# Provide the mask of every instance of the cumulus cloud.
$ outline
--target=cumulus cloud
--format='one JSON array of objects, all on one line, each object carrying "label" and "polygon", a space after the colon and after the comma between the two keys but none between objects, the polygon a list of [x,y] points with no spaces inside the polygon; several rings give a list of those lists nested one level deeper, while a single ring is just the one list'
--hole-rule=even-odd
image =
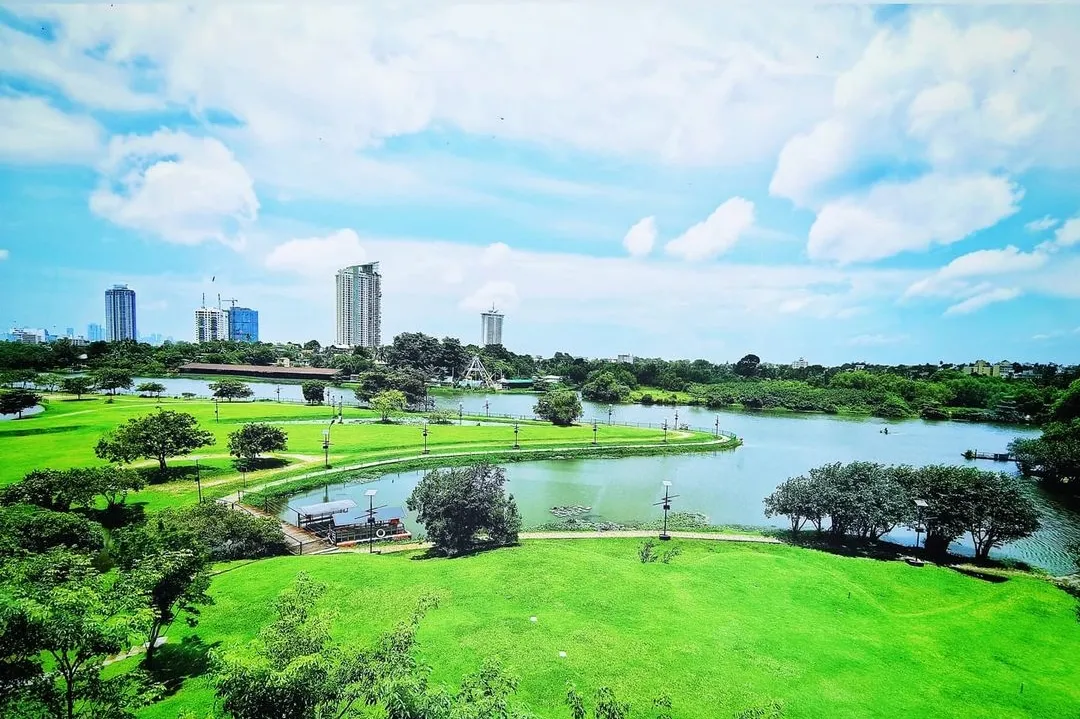
[{"label": "cumulus cloud", "polygon": [[977,294],[953,305],[946,309],[945,315],[958,315],[971,313],[992,304],[1011,300],[1020,296],[1023,292],[1018,288],[992,288]]},{"label": "cumulus cloud", "polygon": [[1045,253],[1039,252],[1025,253],[1011,245],[1001,249],[978,250],[956,258],[933,274],[911,285],[904,294],[908,297],[919,296],[961,294],[969,287],[968,278],[1028,272],[1044,266],[1049,258]]},{"label": "cumulus cloud", "polygon": [[1080,242],[1080,216],[1076,216],[1065,221],[1056,231],[1054,237],[1055,244],[1060,247],[1068,247]]},{"label": "cumulus cloud", "polygon": [[513,282],[503,280],[487,281],[459,302],[459,308],[474,311],[484,311],[489,309],[493,306],[501,310],[512,310],[518,305],[518,290]]},{"label": "cumulus cloud", "polygon": [[8,259],[10,254],[8,250],[6,249],[0,249],[0,261],[3,261]]},{"label": "cumulus cloud", "polygon": [[622,241],[624,247],[632,257],[643,257],[652,252],[657,236],[657,228],[654,216],[649,216],[640,220],[629,229]]},{"label": "cumulus cloud", "polygon": [[844,170],[853,160],[854,145],[850,137],[852,130],[845,122],[837,118],[831,118],[820,123],[807,133],[796,135],[787,142],[780,153],[776,169],[770,182],[769,191],[771,195],[790,199],[798,206],[810,207],[815,204],[821,187]]},{"label": "cumulus cloud", "polygon": [[908,183],[879,183],[864,196],[844,198],[825,204],[809,231],[808,252],[812,259],[837,261],[843,263],[873,261],[908,251],[924,250],[935,244],[951,244],[992,225],[1016,212],[1023,190],[1005,178],[988,174],[955,176],[938,174],[929,174]]},{"label": "cumulus cloud", "polygon": [[754,203],[741,197],[733,197],[724,202],[704,220],[692,226],[681,235],[665,244],[665,251],[669,254],[691,262],[714,258],[730,249],[754,224]]},{"label": "cumulus cloud", "polygon": [[496,242],[485,247],[481,254],[480,259],[481,265],[488,268],[494,268],[500,266],[509,259],[512,251],[508,245],[502,242]]},{"label": "cumulus cloud", "polygon": [[101,128],[90,117],[63,113],[40,98],[28,97],[0,97],[0,162],[19,164],[47,163],[79,164],[93,161],[101,149]]},{"label": "cumulus cloud", "polygon": [[264,262],[269,269],[285,272],[290,272],[313,277],[331,277],[340,268],[363,263],[367,257],[356,231],[349,229],[341,229],[322,237],[292,239],[275,247],[267,256]]},{"label": "cumulus cloud", "polygon": [[1042,218],[1028,222],[1024,226],[1027,231],[1035,233],[1042,232],[1051,229],[1061,221],[1048,215],[1047,215]]},{"label": "cumulus cloud", "polygon": [[167,130],[161,130],[148,136],[132,135],[113,138],[101,167],[101,181],[90,199],[90,208],[96,214],[118,225],[150,234],[172,243],[194,245],[210,240],[237,247],[243,244],[243,230],[257,218],[259,206],[252,179],[226,146],[216,139]]}]

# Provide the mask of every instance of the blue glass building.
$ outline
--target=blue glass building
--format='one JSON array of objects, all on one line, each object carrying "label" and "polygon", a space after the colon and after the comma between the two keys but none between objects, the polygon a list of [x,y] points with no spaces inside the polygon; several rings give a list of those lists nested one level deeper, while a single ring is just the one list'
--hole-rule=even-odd
[{"label": "blue glass building", "polygon": [[228,310],[228,335],[230,340],[242,342],[258,342],[259,338],[258,321],[258,311],[243,307],[234,307]]}]

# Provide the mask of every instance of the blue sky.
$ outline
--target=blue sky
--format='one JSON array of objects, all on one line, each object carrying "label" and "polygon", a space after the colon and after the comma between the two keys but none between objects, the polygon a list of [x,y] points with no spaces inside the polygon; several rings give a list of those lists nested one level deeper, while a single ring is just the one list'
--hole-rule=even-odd
[{"label": "blue sky", "polygon": [[135,4],[17,5],[0,11],[0,324],[65,329],[102,321],[104,288],[124,281],[138,292],[140,331],[189,339],[201,292],[258,308],[263,340],[333,340],[333,272],[348,263],[380,261],[384,277],[384,338],[406,330],[478,340],[480,310],[494,303],[506,312],[505,343],[518,352],[736,359],[749,351],[775,362],[998,360],[1080,362],[1080,48],[1080,10],[1062,6],[965,8],[839,6],[784,8],[580,4],[380,5]]}]

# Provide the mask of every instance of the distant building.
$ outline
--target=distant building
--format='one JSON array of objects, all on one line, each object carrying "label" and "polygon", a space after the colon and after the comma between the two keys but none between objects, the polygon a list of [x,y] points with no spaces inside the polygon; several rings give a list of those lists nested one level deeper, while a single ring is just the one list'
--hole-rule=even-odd
[{"label": "distant building", "polygon": [[359,346],[370,349],[377,349],[381,344],[381,276],[378,262],[341,268],[336,275],[336,344],[351,347]]},{"label": "distant building", "polygon": [[634,355],[630,354],[619,354],[615,360],[619,363],[625,363],[632,364],[634,361]]},{"label": "distant building", "polygon": [[809,365],[808,361],[801,357],[795,361],[791,363],[791,368],[797,370],[806,369]]},{"label": "distant building", "polygon": [[75,332],[73,327],[67,327],[65,331],[65,336],[69,339],[73,339],[75,336]]},{"label": "distant building", "polygon": [[102,325],[95,323],[89,323],[87,327],[87,340],[91,342],[101,341],[105,340],[105,331]]},{"label": "distant building", "polygon": [[106,340],[111,341],[136,340],[138,336],[136,316],[136,293],[124,284],[117,284],[105,291],[105,318]]},{"label": "distant building", "polygon": [[482,313],[482,346],[495,345],[502,345],[502,334],[504,315],[498,312],[493,304],[491,311]]},{"label": "distant building", "polygon": [[43,329],[29,328],[12,328],[10,333],[11,341],[26,344],[38,344],[47,342],[49,337],[47,331]]},{"label": "distant building", "polygon": [[226,340],[229,336],[228,320],[227,313],[219,308],[201,307],[195,310],[195,342],[200,343],[219,340]]},{"label": "distant building", "polygon": [[228,317],[228,339],[239,342],[259,342],[259,320],[258,311],[250,308],[234,306],[227,311]]},{"label": "distant building", "polygon": [[163,336],[159,333],[153,333],[153,334],[142,336],[139,341],[149,344],[153,346],[159,346],[163,344]]},{"label": "distant building", "polygon": [[1010,378],[1014,376],[1014,372],[1013,363],[1009,361],[1002,361],[995,364],[992,364],[984,360],[978,360],[972,364],[961,367],[961,373],[971,375]]}]

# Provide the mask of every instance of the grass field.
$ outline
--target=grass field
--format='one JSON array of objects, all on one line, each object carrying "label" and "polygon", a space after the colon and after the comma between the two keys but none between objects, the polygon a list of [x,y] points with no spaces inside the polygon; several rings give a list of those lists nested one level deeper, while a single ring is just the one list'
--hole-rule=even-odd
[{"label": "grass field", "polygon": [[[169,642],[194,634],[206,646],[245,643],[270,619],[271,600],[302,568],[329,585],[326,608],[335,611],[334,634],[342,642],[369,641],[403,615],[422,591],[438,590],[444,602],[425,619],[419,634],[420,654],[434,668],[433,680],[451,687],[486,657],[496,657],[521,680],[517,697],[541,717],[568,717],[562,699],[568,679],[590,694],[603,683],[634,704],[633,717],[647,717],[647,704],[662,691],[673,695],[675,717],[714,719],[775,699],[784,705],[787,718],[1073,717],[1080,703],[1080,627],[1074,615],[1074,600],[1047,583],[1024,575],[993,583],[944,568],[841,557],[796,547],[685,541],[672,564],[641,564],[636,555],[637,540],[526,541],[522,546],[452,560],[356,554],[281,558],[237,566],[215,578],[211,589],[217,604],[205,608],[199,628],[174,625]],[[174,719],[183,708],[201,717],[212,701],[211,690],[199,679],[188,679],[181,691],[140,714],[147,719]]]},{"label": "grass field", "polygon": [[[0,487],[18,481],[26,472],[38,468],[63,468],[101,464],[92,451],[99,437],[129,418],[155,411],[159,407],[190,412],[216,437],[216,445],[198,450],[192,457],[172,459],[169,465],[189,471],[189,479],[152,485],[128,500],[145,503],[147,511],[196,500],[197,492],[192,468],[194,458],[200,458],[204,493],[211,497],[223,496],[239,488],[244,480],[248,485],[295,476],[324,466],[323,432],[329,425],[330,407],[264,402],[220,402],[217,420],[213,401],[199,400],[149,399],[118,395],[111,404],[98,395],[78,401],[61,395],[52,395],[45,412],[19,420],[0,422]],[[424,442],[417,424],[374,424],[335,424],[331,429],[330,464],[341,467],[370,461],[419,456]],[[270,467],[241,477],[227,454],[227,436],[241,424],[252,421],[280,422],[289,435],[288,447]],[[513,424],[475,426],[482,418],[466,418],[462,425],[431,425],[428,443],[431,453],[511,449],[514,439]],[[521,423],[519,437],[522,449],[592,446],[592,426],[557,427],[547,423]],[[658,443],[663,435],[660,430],[603,425],[598,432],[599,443],[606,446]],[[704,442],[713,438],[708,434],[668,432],[671,444]],[[345,408],[344,420],[374,418],[373,411]]]}]

